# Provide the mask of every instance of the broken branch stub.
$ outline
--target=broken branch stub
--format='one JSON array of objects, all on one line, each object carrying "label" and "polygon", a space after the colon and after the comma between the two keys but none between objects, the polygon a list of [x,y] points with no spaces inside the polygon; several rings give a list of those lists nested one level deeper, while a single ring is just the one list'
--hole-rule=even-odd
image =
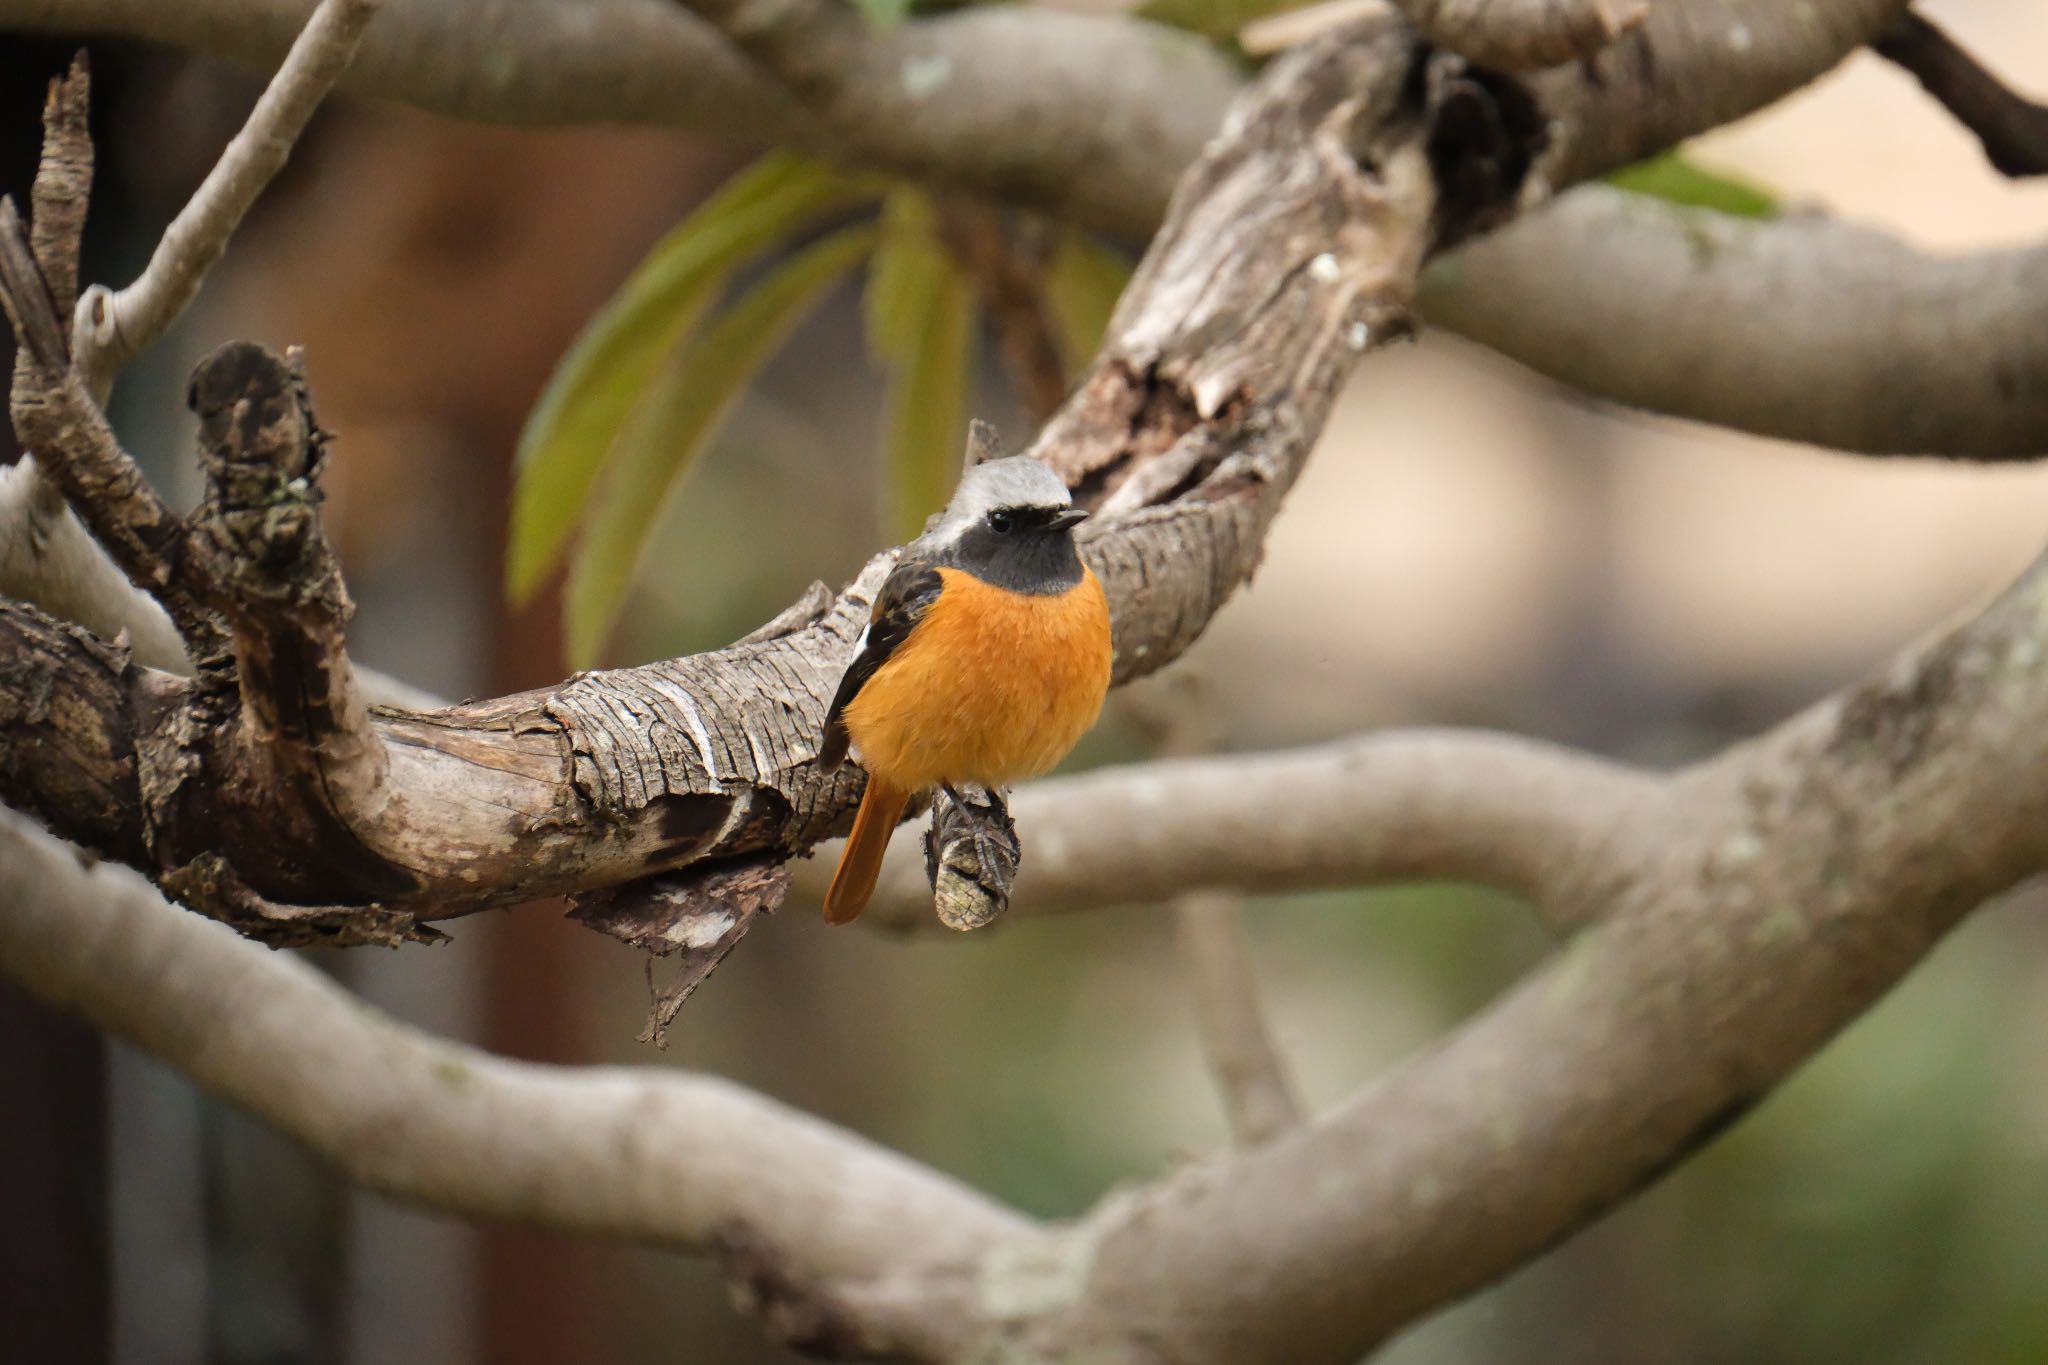
[{"label": "broken branch stub", "polygon": [[[573,677],[549,689],[417,714],[366,711],[343,646],[349,604],[318,526],[319,431],[294,368],[256,347],[230,347],[209,360],[195,385],[213,488],[196,524],[174,521],[180,573],[233,627],[233,663],[139,707],[92,709],[76,716],[78,752],[105,756],[93,779],[143,796],[109,822],[42,794],[30,775],[0,772],[0,794],[110,848],[147,847],[157,876],[219,850],[246,886],[274,903],[401,910],[436,919],[749,859],[782,862],[847,829],[860,788],[856,773],[823,773],[815,760],[822,719],[893,558],[881,553],[838,595],[814,593],[767,629],[720,651]],[[1342,383],[1364,353],[1406,333],[1418,268],[1441,241],[1512,207],[1541,134],[1520,113],[1520,86],[1423,47],[1399,18],[1385,13],[1276,59],[1248,91],[1181,186],[1162,229],[1125,293],[1092,371],[1031,446],[1095,512],[1080,546],[1110,598],[1119,682],[1154,672],[1186,650],[1258,563],[1266,530],[1306,460]],[[952,917],[976,923],[999,903],[975,867],[945,855],[960,892]],[[43,655],[73,647],[0,606],[0,647]]]},{"label": "broken branch stub", "polygon": [[[788,867],[770,859],[750,858],[696,866],[573,897],[569,918],[646,951],[652,1012],[639,1040],[666,1049],[666,1032],[685,1002],[747,933],[758,916],[776,910],[788,894]],[[677,960],[677,972],[666,988],[654,984],[654,960],[671,957]]]},{"label": "broken branch stub", "polygon": [[948,928],[965,931],[984,927],[1005,911],[1021,857],[1021,844],[1003,790],[970,787],[955,793],[941,789],[934,797],[931,820],[925,839],[926,872],[933,891],[935,913]]}]

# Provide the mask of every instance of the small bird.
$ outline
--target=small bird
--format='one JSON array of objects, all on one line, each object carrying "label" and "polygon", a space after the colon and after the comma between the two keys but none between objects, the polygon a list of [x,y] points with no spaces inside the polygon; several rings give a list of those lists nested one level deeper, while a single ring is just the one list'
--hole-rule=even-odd
[{"label": "small bird", "polygon": [[858,917],[874,891],[885,849],[908,801],[918,792],[970,783],[993,788],[1045,772],[1060,761],[1097,719],[1106,695],[1113,665],[1110,620],[1104,589],[1079,555],[1072,531],[1088,514],[1074,508],[1064,482],[1035,457],[1013,455],[969,468],[945,512],[905,549],[876,596],[868,626],[828,710],[820,750],[821,768],[833,772],[852,751],[869,775],[850,836],[823,904],[826,921],[841,925]]}]

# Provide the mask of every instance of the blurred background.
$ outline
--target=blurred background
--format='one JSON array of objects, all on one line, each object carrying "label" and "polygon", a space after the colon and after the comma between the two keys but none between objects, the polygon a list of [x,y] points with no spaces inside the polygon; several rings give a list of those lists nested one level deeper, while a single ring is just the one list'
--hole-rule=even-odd
[{"label": "blurred background", "polygon": [[[1226,748],[1271,748],[1402,723],[1503,726],[1662,766],[1770,724],[1990,596],[2042,549],[2048,470],[1858,459],[1604,410],[1570,398],[1472,345],[1434,335],[1364,366],[1273,533],[1263,570],[1177,671],[1200,675]],[[570,339],[662,232],[744,161],[740,150],[649,130],[511,131],[349,101],[329,108],[175,336],[128,372],[116,425],[174,497],[192,492],[184,376],[201,352],[233,336],[305,345],[318,414],[335,431],[329,519],[358,597],[357,656],[452,698],[549,683],[565,674],[555,596],[514,613],[501,593],[512,452],[525,416]],[[1598,1362],[2042,1362],[2048,1355],[2048,922],[2038,893],[1991,907],[1733,1134],[1616,1217],[1391,1347],[1397,1365]],[[355,1192],[303,1152],[148,1060],[0,989],[0,1359],[125,1364],[779,1362],[700,1260],[428,1217]],[[458,923],[451,946],[322,956],[318,964],[402,1019],[518,1057],[712,1070],[882,1140],[1043,1216],[1078,1215],[1115,1182],[1149,1177],[1224,1140],[1164,913],[1143,907],[909,942],[825,929],[797,902],[755,932],[683,1011],[666,1054],[634,1042],[647,1002],[637,955],[538,906]],[[879,396],[852,288],[843,288],[763,373],[661,522],[606,662],[625,663],[722,644],[892,539],[878,448]],[[1526,909],[1488,892],[1430,887],[1253,900],[1249,923],[1276,1030],[1314,1104],[1329,1104],[1454,1025],[1547,951]],[[1944,251],[2030,241],[2048,234],[2048,187],[2007,183],[1905,75],[1863,55],[1793,102],[1696,145],[1695,159]],[[101,163],[87,273],[125,281],[260,88],[247,73],[133,47],[93,48]],[[1931,0],[1922,8],[2024,89],[2048,91],[2048,9],[2031,0]],[[69,44],[0,38],[0,191],[21,193],[33,168],[41,91]],[[1030,422],[992,362],[973,406],[1017,441]],[[1140,758],[1140,736],[1112,718],[1073,765]]]}]

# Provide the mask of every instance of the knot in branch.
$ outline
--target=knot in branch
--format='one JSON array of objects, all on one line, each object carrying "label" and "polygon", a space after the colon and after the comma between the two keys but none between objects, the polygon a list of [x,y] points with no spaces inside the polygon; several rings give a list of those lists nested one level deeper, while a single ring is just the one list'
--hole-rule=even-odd
[{"label": "knot in branch", "polygon": [[1002,790],[971,788],[964,790],[941,790],[934,799],[932,821],[926,839],[926,870],[934,891],[934,907],[940,920],[950,928],[966,931],[986,926],[1006,909],[1021,855],[1021,845]]}]

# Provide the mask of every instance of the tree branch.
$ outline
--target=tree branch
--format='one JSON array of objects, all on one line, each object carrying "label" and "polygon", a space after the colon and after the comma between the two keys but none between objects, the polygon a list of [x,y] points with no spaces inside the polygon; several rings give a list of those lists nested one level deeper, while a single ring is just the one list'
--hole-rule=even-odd
[{"label": "tree branch", "polygon": [[[1133,21],[994,7],[912,22],[866,46],[830,119],[824,121],[672,0],[587,0],[572,9],[495,0],[391,0],[343,87],[466,117],[519,124],[618,121],[670,124],[748,141],[796,145],[836,159],[1134,234],[1156,227],[1175,179],[1219,123],[1240,78],[1207,44]],[[1554,187],[1615,167],[1765,104],[1812,79],[1898,21],[1905,0],[1833,0],[1793,7],[1766,0],[1690,0],[1663,6],[1599,55],[1594,67],[1546,73],[1546,92],[1559,95],[1564,154],[1546,173]],[[278,61],[303,23],[305,0],[194,0],[171,6],[144,0],[0,0],[0,26],[135,36],[267,69]],[[1433,288],[1423,313],[1540,370],[1554,349],[1574,347],[1572,310],[1443,309]],[[1750,334],[1761,372],[1798,368],[1825,407],[1848,412],[1853,391],[1881,388],[1893,376],[1857,348],[1854,363],[1828,367],[1764,329]],[[1893,435],[1838,442],[1776,405],[1752,405],[1717,387],[1718,402],[1686,396],[1660,411],[1859,450],[1909,449]],[[1633,362],[1699,353],[1726,334],[1673,310],[1637,330],[1612,334],[1610,351]],[[1559,236],[1537,230],[1538,216],[1493,244],[1492,272],[1517,296],[1545,290]],[[1981,425],[1978,388],[1954,395],[1928,384],[1914,429],[1971,433]],[[1575,380],[1593,394],[1644,406],[1672,386],[1625,384],[1632,368],[1581,365]],[[1900,278],[1871,284],[1923,297],[1944,286],[1943,262],[1900,253]],[[2048,450],[2048,426],[2001,437],[2000,449]],[[2021,392],[2048,386],[2048,373],[2014,374]],[[1574,238],[1567,266],[1589,250]],[[1749,296],[1735,287],[1725,314]]]},{"label": "tree branch", "polygon": [[[1564,384],[1641,408],[1874,455],[1925,454],[1988,461],[2035,459],[2048,452],[2048,334],[2038,325],[2043,300],[2048,300],[2048,245],[1948,257],[1924,253],[1887,234],[1812,213],[1761,222],[1676,207],[1604,187],[1588,186],[1434,267],[1425,277],[1421,300],[1427,316],[1467,335],[1485,336],[1503,352]],[[1654,334],[1656,344],[1632,345],[1617,339]]]},{"label": "tree branch", "polygon": [[[215,579],[212,601],[235,619],[241,707],[224,709],[205,691],[139,725],[101,709],[79,715],[84,750],[138,753],[143,803],[131,813],[167,874],[209,851],[225,850],[242,885],[280,904],[316,906],[357,900],[383,925],[385,910],[446,913],[607,886],[676,867],[794,854],[844,825],[857,777],[819,774],[813,761],[821,713],[890,557],[881,555],[849,590],[721,653],[573,679],[550,692],[359,725],[341,690],[321,723],[264,715],[295,679],[346,680],[336,612],[280,674],[278,640],[263,638],[265,588],[239,580],[219,554],[189,553],[174,562]],[[1183,652],[1255,562],[1260,538],[1304,460],[1342,379],[1361,351],[1400,333],[1416,268],[1432,243],[1511,195],[1527,149],[1446,143],[1437,128],[1443,110],[1511,96],[1450,74],[1415,88],[1413,37],[1388,21],[1291,56],[1243,108],[1237,136],[1217,142],[1128,296],[1094,374],[1034,446],[1090,502],[1119,501],[1085,549],[1111,596],[1121,680],[1143,675]],[[312,546],[315,459],[295,478],[264,477],[258,528]],[[0,654],[34,667],[65,644],[0,610]],[[277,370],[233,393],[250,414],[299,412],[297,382]],[[1461,180],[1457,203],[1438,204],[1435,168],[1471,151],[1499,169],[1498,182]],[[8,776],[7,793],[64,832],[81,813]],[[228,500],[211,499],[198,516],[195,545],[234,543]],[[309,560],[307,592],[325,593],[323,571]],[[1192,308],[1184,285],[1199,278],[1211,284]]]},{"label": "tree branch", "polygon": [[[1710,1140],[1915,963],[1971,907],[2048,865],[2048,672],[2048,559],[1975,620],[1760,738],[1655,783],[1633,836],[1614,840],[1606,804],[1532,791],[1533,817],[1581,825],[1578,870],[1553,885],[1564,921],[1595,924],[1544,969],[1442,1045],[1295,1133],[1110,1198],[1080,1224],[1043,1234],[942,1181],[716,1081],[558,1075],[430,1042],[366,1013],[323,979],[165,908],[124,870],[83,864],[19,820],[0,816],[0,967],[55,1003],[138,1040],[327,1153],[372,1187],[471,1214],[698,1245],[734,1226],[765,1229],[776,1274],[749,1282],[800,1298],[801,1323],[854,1322],[859,1346],[895,1342],[917,1359],[957,1359],[997,1343],[1045,1357],[1232,1363],[1347,1361],[1404,1324],[1554,1243]],[[617,1179],[588,1178],[593,1152]]]},{"label": "tree branch", "polygon": [[[24,448],[38,457],[37,471],[57,487],[133,582],[150,590],[162,603],[195,653],[206,656],[218,648],[218,628],[204,604],[205,588],[180,550],[184,525],[159,499],[120,444],[69,358],[67,341],[47,279],[35,260],[11,200],[0,198],[0,302],[21,341],[10,402],[10,417]],[[26,503],[33,512],[38,498],[32,487]]]},{"label": "tree branch", "polygon": [[[1155,226],[1176,178],[1216,126],[1242,79],[1232,63],[1200,38],[1136,21],[1002,7],[971,9],[865,34],[837,76],[844,91],[828,122],[679,0],[582,0],[572,7],[510,0],[388,0],[341,88],[461,117],[522,125],[604,122],[650,123],[692,129],[755,145],[795,146],[861,165],[1136,232]],[[139,38],[271,71],[305,23],[308,0],[192,0],[174,7],[149,0],[0,0],[0,27]]]},{"label": "tree branch", "polygon": [[1085,1291],[1051,1309],[1026,1337],[1030,1342],[1142,1341],[1155,1358],[1241,1363],[1352,1360],[1421,1313],[1469,1292],[1601,1215],[1722,1131],[1895,982],[1971,908],[2048,866],[2048,670],[2048,560],[1976,620],[1905,659],[1883,678],[1825,702],[1764,736],[1670,779],[1660,838],[1586,880],[1570,919],[1600,922],[1478,1019],[1310,1126],[1267,1146],[1197,1166],[1103,1207],[1075,1233],[1074,1262],[1088,1267]]},{"label": "tree branch", "polygon": [[1648,0],[1511,0],[1506,5],[1497,0],[1395,0],[1398,5],[1430,40],[1482,66],[1517,69],[1546,67],[1593,56],[1643,20],[1649,9]]},{"label": "tree branch", "polygon": [[[1559,933],[1577,926],[1564,916],[1584,907],[1586,871],[1632,855],[1654,840],[1662,818],[1656,777],[1540,742],[1477,732],[1413,730],[1381,732],[1290,751],[1162,760],[1037,782],[1016,791],[1010,804],[1028,852],[1019,873],[1010,916],[1067,913],[1120,904],[1164,902],[1191,890],[1216,889],[1265,894],[1412,880],[1466,880],[1527,898]],[[929,922],[929,894],[915,850],[892,848],[868,917],[891,928],[922,928]],[[798,867],[795,894],[812,899],[821,896],[830,861],[816,858]]]},{"label": "tree branch", "polygon": [[1912,74],[1926,90],[1979,139],[1991,164],[2005,176],[2019,178],[2048,173],[2048,106],[2031,101],[2012,91],[1942,29],[1910,9],[1891,30],[1872,44],[1873,51]]},{"label": "tree branch", "polygon": [[[1535,150],[1556,120],[1506,77],[1469,74],[1454,57],[1422,55],[1406,25],[1384,14],[1291,53],[1270,66],[1193,169],[1122,303],[1094,370],[1031,447],[1102,513],[1083,548],[1112,598],[1119,680],[1145,675],[1184,651],[1256,561],[1265,529],[1300,469],[1341,382],[1362,352],[1403,333],[1420,261],[1510,211]],[[724,652],[576,679],[548,692],[339,729],[353,758],[331,773],[310,745],[322,781],[249,781],[240,763],[269,762],[263,745],[231,743],[234,727],[197,697],[178,723],[148,722],[179,742],[163,747],[118,734],[80,737],[88,751],[137,750],[151,829],[174,831],[157,853],[164,872],[210,849],[231,849],[241,881],[262,897],[313,907],[349,899],[391,910],[443,914],[612,885],[691,864],[712,877],[731,859],[787,858],[844,827],[853,778],[822,779],[813,762],[819,716],[888,560],[881,556],[846,593]],[[214,800],[209,792],[303,792],[296,811]],[[6,794],[64,830],[73,813],[12,782]],[[10,646],[30,661],[62,643],[19,632]],[[239,664],[261,667],[244,634]],[[81,724],[115,723],[95,710]]]},{"label": "tree branch", "polygon": [[236,228],[286,160],[316,108],[352,60],[366,28],[384,0],[323,0],[298,35],[248,118],[189,201],[163,233],[142,275],[117,293],[95,285],[80,300],[73,327],[76,362],[93,396],[103,399],[115,376],[128,361],[162,334],[186,310]]},{"label": "tree branch", "polygon": [[[939,1261],[976,1258],[994,1246],[1030,1243],[1031,1223],[928,1168],[718,1078],[674,1071],[550,1067],[504,1060],[421,1033],[370,1008],[294,957],[267,953],[218,926],[172,908],[130,871],[104,863],[92,865],[12,812],[0,812],[0,970],[39,997],[143,1048],[323,1155],[370,1190],[456,1214],[703,1250],[743,1226],[801,1275],[846,1292],[851,1306]],[[944,1309],[943,1301],[915,1305],[927,1317]],[[861,1325],[882,1334],[889,1318]]]}]

